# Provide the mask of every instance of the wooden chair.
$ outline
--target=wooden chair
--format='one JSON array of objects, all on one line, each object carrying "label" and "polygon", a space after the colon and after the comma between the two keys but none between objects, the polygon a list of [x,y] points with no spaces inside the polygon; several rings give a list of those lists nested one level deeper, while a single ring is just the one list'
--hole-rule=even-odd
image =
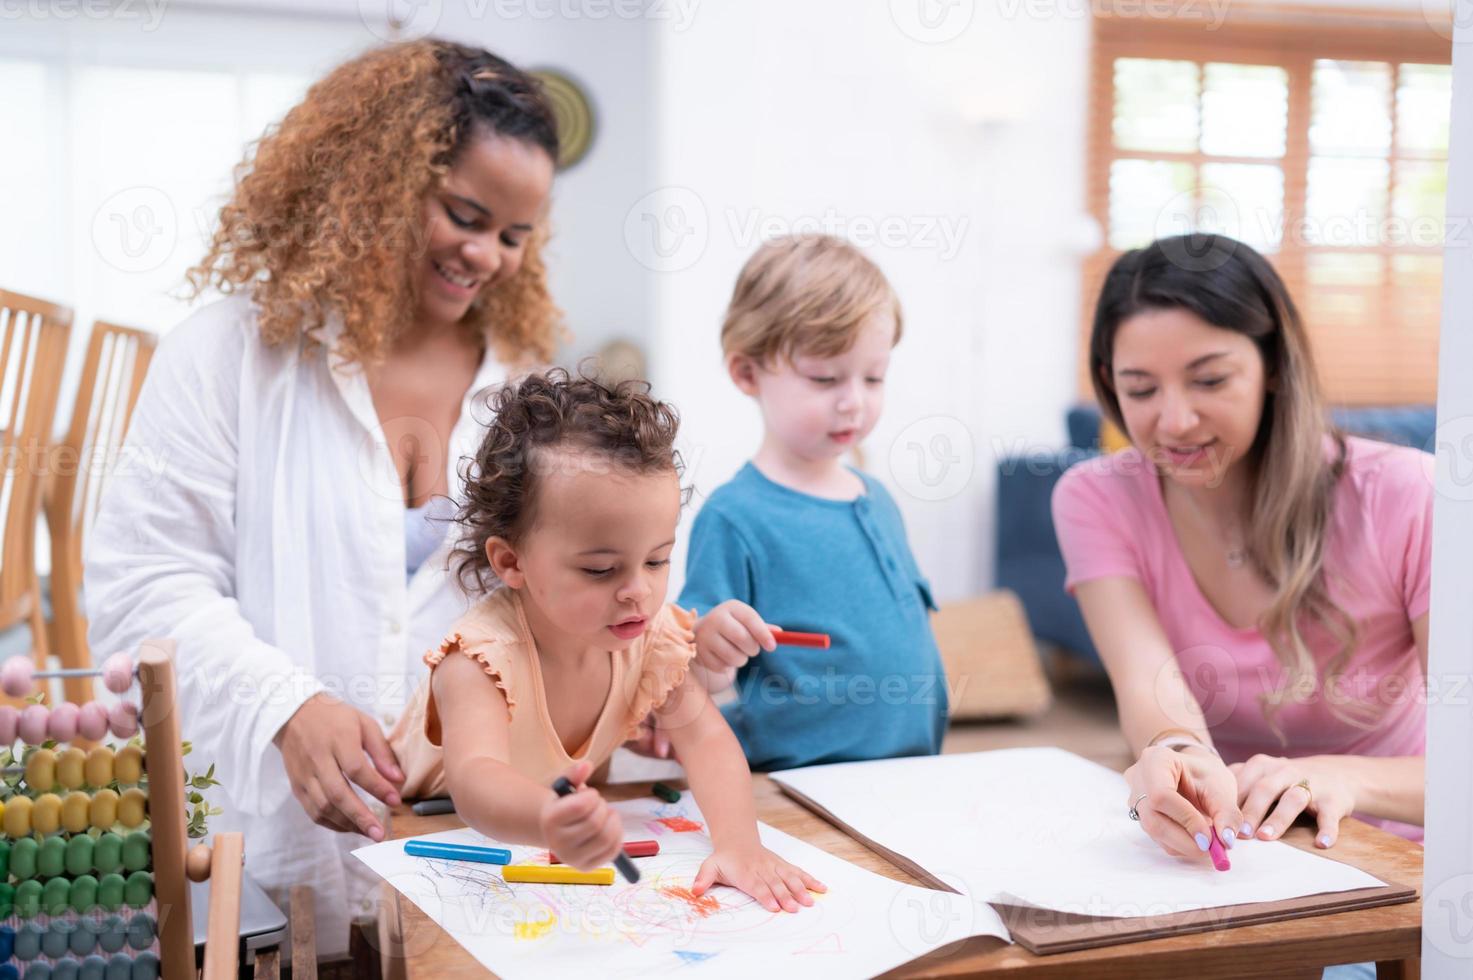
[{"label": "wooden chair", "polygon": [[[97,320],[90,337],[69,428],[62,442],[54,447],[44,505],[51,541],[51,648],[64,668],[84,668],[92,663],[87,643],[87,624],[81,601],[83,540],[96,515],[106,477],[114,465],[157,342],[153,333]],[[65,700],[80,704],[92,696],[91,679],[77,677],[64,680]]]},{"label": "wooden chair", "polygon": [[3,517],[3,535],[0,539],[0,632],[27,623],[31,632],[32,657],[44,668],[49,651],[35,564],[35,538],[50,439],[73,314],[69,308],[0,289],[0,451],[3,455],[3,470],[0,474],[0,513]]}]

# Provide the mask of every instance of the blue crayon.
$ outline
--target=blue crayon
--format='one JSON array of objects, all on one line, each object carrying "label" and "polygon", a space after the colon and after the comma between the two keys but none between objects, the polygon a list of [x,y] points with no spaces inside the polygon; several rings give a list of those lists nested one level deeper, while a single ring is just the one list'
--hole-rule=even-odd
[{"label": "blue crayon", "polygon": [[405,853],[411,856],[473,862],[500,865],[508,865],[511,860],[511,852],[507,849],[418,840],[410,840],[405,843]]}]

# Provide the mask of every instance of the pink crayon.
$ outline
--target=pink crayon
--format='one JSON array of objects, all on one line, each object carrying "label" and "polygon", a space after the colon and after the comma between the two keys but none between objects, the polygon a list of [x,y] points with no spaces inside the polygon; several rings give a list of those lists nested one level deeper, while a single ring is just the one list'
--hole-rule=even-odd
[{"label": "pink crayon", "polygon": [[1228,871],[1231,866],[1224,847],[1216,831],[1214,829],[1209,847],[1209,854],[1217,871],[1222,872]]}]

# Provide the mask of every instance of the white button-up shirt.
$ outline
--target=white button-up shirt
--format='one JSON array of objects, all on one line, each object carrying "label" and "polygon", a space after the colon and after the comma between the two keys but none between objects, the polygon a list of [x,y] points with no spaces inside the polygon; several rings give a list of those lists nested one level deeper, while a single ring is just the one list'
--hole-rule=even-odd
[{"label": "white button-up shirt", "polygon": [[[274,735],[308,697],[326,690],[390,727],[427,671],[420,657],[466,609],[467,600],[445,569],[453,533],[406,583],[403,490],[362,370],[333,353],[338,325],[323,328],[324,346],[305,353],[303,344],[264,345],[248,296],[238,295],[202,308],[164,338],[150,366],[120,459],[110,474],[97,520],[88,533],[84,589],[91,647],[97,660],[156,636],[176,639],[183,737],[194,745],[185,767],[201,773],[213,762],[222,785],[206,798],[226,811],[210,820],[210,831],[244,830],[248,872],[283,902],[290,884],[309,884],[316,890],[320,956],[347,950],[347,922],[367,911],[370,879],[348,852],[368,839],[315,826],[293,797]],[[447,455],[451,496],[462,498],[459,462],[476,451],[487,410],[472,398],[506,376],[504,366],[488,353],[464,399]]]}]

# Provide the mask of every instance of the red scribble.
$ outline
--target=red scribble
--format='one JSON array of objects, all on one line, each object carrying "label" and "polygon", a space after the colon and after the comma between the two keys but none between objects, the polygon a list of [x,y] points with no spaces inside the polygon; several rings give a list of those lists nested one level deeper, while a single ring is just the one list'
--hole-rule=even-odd
[{"label": "red scribble", "polygon": [[720,910],[720,902],[710,893],[700,896],[696,896],[687,888],[679,886],[665,886],[660,888],[660,892],[667,897],[681,900],[687,903],[693,912],[704,918],[715,912]]},{"label": "red scribble", "polygon": [[695,822],[683,817],[676,816],[659,818],[657,822],[676,832],[698,832],[704,829],[703,823]]}]

